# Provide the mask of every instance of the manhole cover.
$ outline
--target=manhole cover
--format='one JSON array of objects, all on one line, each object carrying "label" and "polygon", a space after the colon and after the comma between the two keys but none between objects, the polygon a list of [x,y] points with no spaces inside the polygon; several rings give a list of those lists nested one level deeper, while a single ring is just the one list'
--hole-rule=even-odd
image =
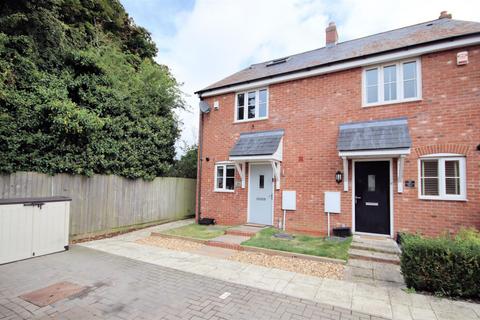
[{"label": "manhole cover", "polygon": [[291,240],[295,238],[291,235],[286,233],[276,233],[278,234],[274,234],[273,237],[281,239],[290,240]]},{"label": "manhole cover", "polygon": [[70,282],[60,282],[49,286],[32,292],[21,295],[20,298],[24,300],[40,307],[46,306],[61,300],[67,298],[84,290],[86,288]]}]

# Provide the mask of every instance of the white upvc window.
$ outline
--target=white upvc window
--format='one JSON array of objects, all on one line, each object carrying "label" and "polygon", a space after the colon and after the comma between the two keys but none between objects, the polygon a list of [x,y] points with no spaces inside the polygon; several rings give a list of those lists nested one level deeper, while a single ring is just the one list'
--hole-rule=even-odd
[{"label": "white upvc window", "polygon": [[235,174],[235,165],[230,163],[217,163],[215,166],[215,182],[214,191],[219,192],[234,192]]},{"label": "white upvc window", "polygon": [[268,118],[268,92],[267,88],[262,88],[260,89],[248,90],[248,91],[236,93],[235,102],[235,114],[234,116],[235,122],[241,122],[259,120]]},{"label": "white upvc window", "polygon": [[421,99],[421,72],[420,59],[416,58],[402,61],[367,67],[363,69],[362,83],[362,94],[363,98],[362,105],[366,107],[393,103],[413,101]]},{"label": "white upvc window", "polygon": [[440,200],[466,200],[466,161],[465,157],[457,155],[441,154],[424,156],[419,159],[419,198],[423,199]]}]

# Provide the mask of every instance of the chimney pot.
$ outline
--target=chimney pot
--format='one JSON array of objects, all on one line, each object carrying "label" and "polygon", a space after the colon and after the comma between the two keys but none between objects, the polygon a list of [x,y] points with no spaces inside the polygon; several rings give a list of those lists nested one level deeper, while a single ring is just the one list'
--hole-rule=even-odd
[{"label": "chimney pot", "polygon": [[326,31],[326,45],[327,47],[331,47],[336,45],[338,41],[338,35],[335,22],[330,22],[328,26],[325,31]]},{"label": "chimney pot", "polygon": [[450,14],[446,11],[441,11],[439,18],[440,19],[445,19],[443,18],[452,19],[452,14]]}]

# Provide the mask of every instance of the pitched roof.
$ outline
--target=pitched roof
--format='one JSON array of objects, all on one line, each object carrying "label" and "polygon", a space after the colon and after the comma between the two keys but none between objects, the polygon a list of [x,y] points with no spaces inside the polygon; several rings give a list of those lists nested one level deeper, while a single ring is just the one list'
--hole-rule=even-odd
[{"label": "pitched roof", "polygon": [[241,133],[239,138],[231,150],[229,154],[231,156],[250,156],[269,155],[273,155],[277,150],[284,133],[284,129],[278,129],[280,130],[251,132],[245,133]]},{"label": "pitched roof", "polygon": [[409,134],[407,118],[398,118],[396,119],[388,119],[376,121],[359,122],[342,124],[339,127],[339,136],[337,142],[337,149],[340,151],[377,150],[384,149],[410,148],[411,144],[411,139]]},{"label": "pitched roof", "polygon": [[339,43],[334,46],[321,48],[290,56],[284,63],[274,63],[277,59],[255,64],[223,79],[197,92],[199,93],[233,85],[295,72],[367,56],[371,55],[444,40],[457,37],[471,35],[480,33],[480,23],[444,18],[376,34],[369,36]]}]

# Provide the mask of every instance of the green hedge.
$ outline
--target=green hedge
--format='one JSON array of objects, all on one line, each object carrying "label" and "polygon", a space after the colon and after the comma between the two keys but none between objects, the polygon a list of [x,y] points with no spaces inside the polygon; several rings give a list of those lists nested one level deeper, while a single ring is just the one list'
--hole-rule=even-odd
[{"label": "green hedge", "polygon": [[421,291],[427,291],[439,295],[447,296],[470,297],[480,297],[480,233],[472,229],[460,231],[458,235],[453,238],[444,236],[435,238],[428,238],[417,235],[402,235],[402,245],[401,268],[405,280],[408,287]]}]

